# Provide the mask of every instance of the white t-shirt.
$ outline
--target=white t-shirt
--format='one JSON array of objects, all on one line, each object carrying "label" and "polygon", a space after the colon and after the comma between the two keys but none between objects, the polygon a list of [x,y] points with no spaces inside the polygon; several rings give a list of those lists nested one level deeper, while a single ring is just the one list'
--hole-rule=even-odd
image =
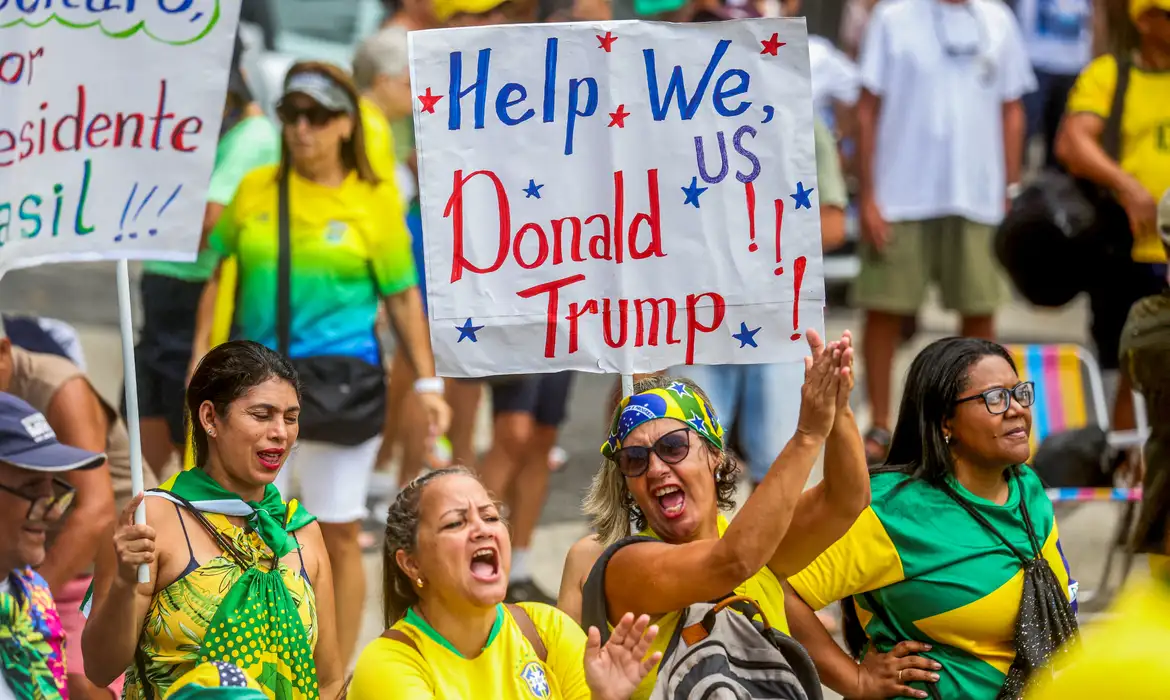
[{"label": "white t-shirt", "polygon": [[1055,74],[1068,75],[1077,75],[1092,57],[1092,26],[1093,0],[1017,0],[1016,10],[1025,44],[1033,65],[1036,69]]},{"label": "white t-shirt", "polygon": [[877,203],[888,221],[914,221],[953,215],[996,226],[1004,217],[1005,179],[1002,106],[1036,89],[1036,80],[1024,48],[1015,16],[1001,0],[967,0],[961,4],[934,0],[884,0],[874,8],[859,61],[862,86],[881,98],[874,168]]},{"label": "white t-shirt", "polygon": [[832,108],[832,102],[836,101],[849,105],[856,103],[860,89],[860,81],[856,64],[833,45],[831,41],[819,35],[809,35],[808,39],[813,100],[814,108],[817,112]]}]

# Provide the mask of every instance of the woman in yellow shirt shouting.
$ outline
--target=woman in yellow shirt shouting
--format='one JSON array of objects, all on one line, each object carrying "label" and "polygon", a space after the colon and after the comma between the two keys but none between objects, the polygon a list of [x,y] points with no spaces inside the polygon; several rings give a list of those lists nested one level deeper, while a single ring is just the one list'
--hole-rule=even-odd
[{"label": "woman in yellow shirt shouting", "polygon": [[389,511],[384,548],[384,606],[388,630],[361,653],[348,694],[349,700],[463,698],[575,700],[626,700],[659,660],[657,652],[643,659],[657,632],[645,615],[635,622],[632,614],[625,617],[603,648],[596,628],[586,635],[571,618],[551,606],[535,603],[504,605],[511,559],[510,536],[496,505],[475,475],[461,468],[432,471],[403,488]]}]

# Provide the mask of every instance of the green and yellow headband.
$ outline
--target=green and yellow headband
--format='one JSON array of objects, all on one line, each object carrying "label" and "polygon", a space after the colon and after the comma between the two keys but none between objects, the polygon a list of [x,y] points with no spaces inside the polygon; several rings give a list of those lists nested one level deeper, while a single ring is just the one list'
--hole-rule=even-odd
[{"label": "green and yellow headband", "polygon": [[633,395],[622,400],[610,429],[608,439],[601,447],[601,454],[608,459],[612,459],[616,452],[622,448],[622,443],[635,428],[649,421],[664,418],[678,419],[720,451],[724,448],[724,431],[713,409],[694,391],[681,382],[673,382],[669,387],[652,389]]}]

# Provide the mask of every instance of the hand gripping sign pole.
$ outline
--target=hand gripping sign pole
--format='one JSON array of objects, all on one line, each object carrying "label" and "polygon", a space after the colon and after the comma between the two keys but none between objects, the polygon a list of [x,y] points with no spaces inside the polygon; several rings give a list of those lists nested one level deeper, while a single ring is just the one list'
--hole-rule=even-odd
[{"label": "hand gripping sign pole", "polygon": [[[138,395],[136,381],[137,376],[134,349],[134,332],[132,318],[131,295],[128,262],[125,258],[117,261],[117,276],[120,331],[121,335],[127,420],[130,446],[130,469],[132,494],[142,494],[144,489],[142,448],[140,431]],[[136,525],[146,524],[146,507],[144,498],[138,505],[133,518]],[[141,564],[138,569],[138,583],[150,583],[149,565]]]}]

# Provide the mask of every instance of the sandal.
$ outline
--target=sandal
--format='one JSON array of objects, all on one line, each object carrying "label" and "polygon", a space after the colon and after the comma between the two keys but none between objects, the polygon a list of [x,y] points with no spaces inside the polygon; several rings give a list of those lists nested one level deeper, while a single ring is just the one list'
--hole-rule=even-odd
[{"label": "sandal", "polygon": [[884,463],[888,454],[892,435],[888,430],[874,426],[870,428],[864,437],[866,459],[869,466],[879,465]]}]

